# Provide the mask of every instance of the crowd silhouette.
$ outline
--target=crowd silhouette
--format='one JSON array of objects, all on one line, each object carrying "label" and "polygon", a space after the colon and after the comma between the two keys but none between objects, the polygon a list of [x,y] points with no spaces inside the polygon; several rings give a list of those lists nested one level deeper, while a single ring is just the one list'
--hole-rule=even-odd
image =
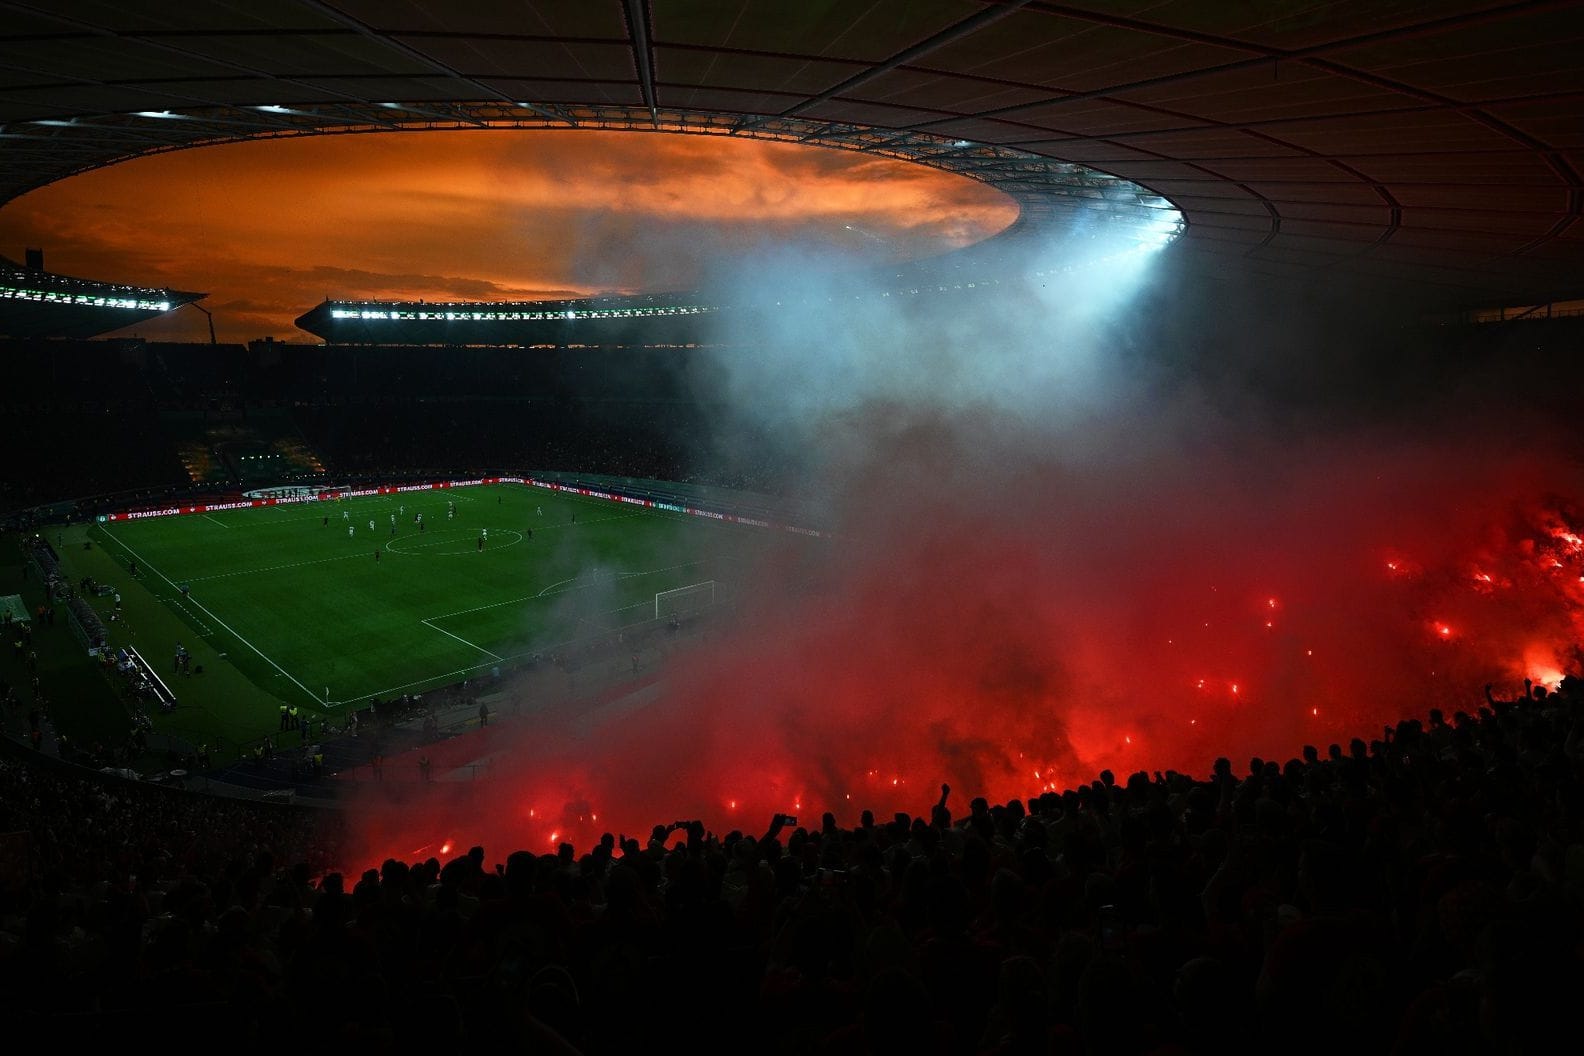
[{"label": "crowd silhouette", "polygon": [[214,1027],[227,1044],[258,1048],[315,1041],[397,1048],[497,1044],[544,1052],[608,1054],[668,1041],[696,1050],[850,1054],[1136,1054],[1252,1052],[1506,1054],[1553,1051],[1584,982],[1584,684],[1571,676],[1554,692],[1527,685],[1509,700],[1488,690],[1469,711],[1405,721],[1347,745],[1306,746],[1288,760],[1213,760],[1202,775],[1142,772],[996,805],[948,787],[916,816],[770,820],[764,831],[713,831],[707,818],[657,825],[645,841],[609,833],[590,848],[563,844],[553,853],[478,847],[445,859],[389,860],[354,877],[333,872],[348,818],[333,810],[238,801],[105,778],[9,743],[0,764],[0,998],[12,1018],[58,1042],[107,1036],[121,1023],[162,1023],[168,1035]]},{"label": "crowd silhouette", "polygon": [[[709,818],[659,824],[642,840],[615,835],[546,853],[496,846],[342,874],[350,816],[328,807],[240,800],[99,773],[38,749],[36,739],[0,739],[0,1003],[19,1037],[70,1045],[144,1036],[251,1050],[327,1043],[406,1050],[485,1045],[594,1056],[648,1047],[842,1056],[1153,1056],[1255,1052],[1400,1056],[1552,1053],[1571,1032],[1571,1000],[1584,990],[1584,685],[1570,676],[1557,690],[1471,691],[1466,711],[1405,719],[1342,744],[1297,746],[1289,759],[1206,759],[1204,773],[1101,773],[1082,786],[992,805],[973,789],[946,789],[911,815],[768,819],[763,830],[722,830]],[[672,351],[643,354],[628,373],[592,371],[584,351],[473,350],[439,358],[427,351],[74,346],[9,344],[21,382],[6,402],[26,440],[0,493],[0,513],[59,497],[138,487],[164,502],[191,484],[158,417],[178,413],[246,420],[235,392],[280,409],[340,482],[404,472],[558,468],[776,490],[777,463],[680,398]]]}]

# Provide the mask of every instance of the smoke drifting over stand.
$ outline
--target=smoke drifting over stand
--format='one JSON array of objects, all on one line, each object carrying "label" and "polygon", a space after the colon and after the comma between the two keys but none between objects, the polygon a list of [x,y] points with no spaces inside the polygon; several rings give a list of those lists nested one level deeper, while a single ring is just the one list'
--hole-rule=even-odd
[{"label": "smoke drifting over stand", "polygon": [[491,781],[447,787],[375,837],[372,853],[408,854],[443,834],[460,844],[546,849],[564,839],[585,851],[602,831],[646,834],[650,825],[695,816],[715,831],[761,832],[775,811],[854,824],[861,809],[926,814],[947,782],[958,814],[975,795],[997,803],[1142,769],[1208,774],[1215,757],[1292,759],[1307,745],[1343,744],[1431,707],[1475,711],[1488,681],[1510,697],[1526,675],[1547,684],[1576,669],[1584,584],[1580,467],[1564,431],[1531,395],[1556,364],[1490,365],[1420,328],[1383,325],[1376,303],[1278,294],[1179,271],[1170,250],[1062,272],[1048,260],[1039,276],[982,289],[915,295],[777,267],[774,287],[740,287],[720,352],[693,380],[718,389],[722,431],[773,437],[798,473],[788,493],[818,507],[835,537],[811,551],[800,539],[741,577],[732,626],[670,662],[650,700],[525,723],[520,743],[495,743]]}]

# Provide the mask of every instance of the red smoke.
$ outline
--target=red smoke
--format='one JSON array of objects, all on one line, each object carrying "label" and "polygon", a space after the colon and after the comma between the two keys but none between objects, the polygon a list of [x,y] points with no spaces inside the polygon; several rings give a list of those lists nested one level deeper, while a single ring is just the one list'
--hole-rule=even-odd
[{"label": "red smoke", "polygon": [[993,435],[978,449],[952,430],[902,432],[843,478],[839,539],[743,577],[731,626],[670,662],[650,696],[597,708],[524,706],[533,720],[499,722],[459,752],[492,755],[486,779],[448,770],[426,787],[407,774],[361,804],[362,859],[442,857],[482,843],[495,861],[517,847],[546,853],[564,839],[585,852],[603,831],[645,837],[653,824],[698,817],[713,831],[761,832],[776,811],[816,826],[823,810],[850,826],[863,808],[926,814],[947,782],[957,814],[978,794],[995,803],[1092,780],[1102,768],[1208,773],[1214,757],[1292,759],[1304,747],[1378,736],[1383,725],[1436,708],[1474,711],[1487,681],[1511,697],[1526,674],[1547,683],[1577,669],[1584,591],[1584,517],[1561,496],[1583,495],[1575,466],[1464,450],[1245,451],[1205,461],[1151,444],[1152,453],[1112,461],[1031,454],[1010,461]]}]

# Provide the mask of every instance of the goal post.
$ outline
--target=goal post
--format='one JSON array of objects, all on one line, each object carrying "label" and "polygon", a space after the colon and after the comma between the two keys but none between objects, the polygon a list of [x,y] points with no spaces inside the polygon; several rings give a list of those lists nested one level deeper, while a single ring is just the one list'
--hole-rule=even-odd
[{"label": "goal post", "polygon": [[715,605],[717,582],[711,580],[658,592],[654,596],[655,620],[688,616],[707,609]]}]

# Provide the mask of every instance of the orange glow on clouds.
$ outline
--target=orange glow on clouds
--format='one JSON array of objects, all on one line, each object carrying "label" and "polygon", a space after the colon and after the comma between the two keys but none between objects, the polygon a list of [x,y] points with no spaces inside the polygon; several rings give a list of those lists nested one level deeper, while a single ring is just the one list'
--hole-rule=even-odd
[{"label": "orange glow on clouds", "polygon": [[[221,145],[142,158],[40,188],[0,209],[0,254],[19,260],[26,247],[43,247],[48,270],[80,277],[203,292],[220,340],[305,337],[291,321],[326,297],[488,300],[576,297],[597,293],[683,291],[768,251],[793,251],[839,266],[870,265],[925,257],[973,243],[1002,230],[1016,218],[1016,205],[999,192],[973,181],[912,164],[828,149],[718,137],[607,132],[494,130],[339,135]],[[207,340],[207,322],[190,309],[144,324],[137,332],[154,340]]]}]

